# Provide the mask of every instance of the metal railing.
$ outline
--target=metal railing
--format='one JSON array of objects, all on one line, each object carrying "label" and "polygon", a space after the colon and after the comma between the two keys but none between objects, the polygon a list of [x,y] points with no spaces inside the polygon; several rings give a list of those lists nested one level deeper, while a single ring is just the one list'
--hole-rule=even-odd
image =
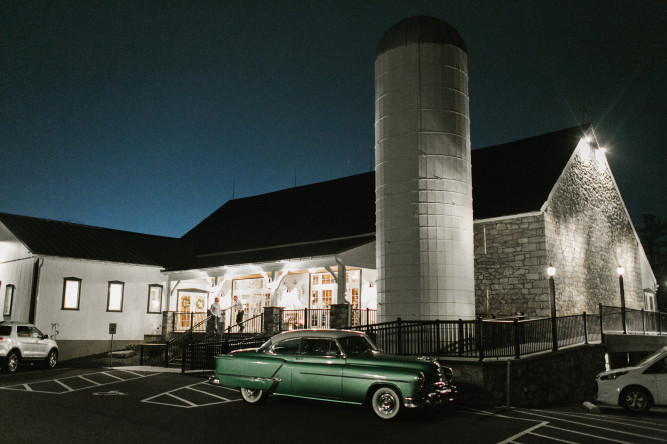
[{"label": "metal railing", "polygon": [[279,327],[280,331],[313,328],[329,328],[330,322],[330,309],[313,309],[303,308],[305,309],[291,310],[282,310],[282,314],[281,323]]},{"label": "metal railing", "polygon": [[268,336],[254,335],[242,336],[244,335],[225,335],[224,341],[195,343],[185,345],[182,363],[182,372],[190,370],[211,370],[215,369],[215,357],[222,354],[226,354],[234,350],[260,347],[268,338]]},{"label": "metal railing", "polygon": [[376,343],[378,347],[389,353],[408,355],[429,355],[455,357],[488,358],[515,357],[577,344],[582,344],[601,340],[598,315],[585,314],[557,318],[557,329],[554,348],[554,341],[551,318],[524,320],[517,318],[510,320],[501,320],[415,321],[398,320],[378,324],[362,326],[358,329],[367,333]]},{"label": "metal railing", "polygon": [[[359,311],[358,325],[348,327],[366,332],[380,348],[389,353],[408,355],[432,355],[444,357],[493,358],[514,357],[592,342],[602,342],[604,335],[618,333],[656,335],[667,334],[667,313],[628,309],[622,315],[620,307],[600,306],[600,314],[587,314],[564,316],[556,318],[524,319],[520,318],[500,319],[413,321],[399,319],[395,321],[380,323],[363,323],[361,317],[365,314],[369,321],[375,313]],[[267,339],[263,332],[263,314],[228,328],[223,341],[192,345],[194,332],[200,330],[206,319],[175,340],[162,344],[142,344],[141,353],[142,364],[168,363],[186,353],[183,363],[184,370],[193,368],[212,365],[215,354],[225,353],[232,349],[257,346]],[[281,330],[289,328],[311,328],[314,320],[322,319],[330,310],[283,310]],[[213,344],[226,344],[219,347]]]},{"label": "metal railing", "polygon": [[599,310],[601,317],[601,327],[604,331],[604,333],[654,335],[662,335],[667,334],[667,313],[661,312],[656,312],[618,307],[600,305]]},{"label": "metal railing", "polygon": [[376,323],[377,315],[377,310],[371,309],[352,309],[352,328],[354,328],[366,325],[371,325]]},{"label": "metal railing", "polygon": [[[207,326],[211,317],[204,316],[201,320],[192,326],[177,337],[167,342],[161,343],[142,343],[140,347],[140,365],[150,365],[167,366],[174,361],[182,358],[183,352],[185,345],[194,342],[196,333],[201,335],[203,340],[207,334]],[[196,318],[190,317],[191,323]],[[198,313],[189,313],[192,314],[200,314]]]},{"label": "metal railing", "polygon": [[263,332],[264,326],[264,315],[263,313],[246,320],[241,323],[236,323],[227,327],[226,332],[231,333],[259,334]]},{"label": "metal railing", "polygon": [[204,323],[202,328],[202,323],[207,317],[207,312],[173,312],[171,331],[176,332],[185,332],[194,328],[200,332],[206,332],[206,324]]}]

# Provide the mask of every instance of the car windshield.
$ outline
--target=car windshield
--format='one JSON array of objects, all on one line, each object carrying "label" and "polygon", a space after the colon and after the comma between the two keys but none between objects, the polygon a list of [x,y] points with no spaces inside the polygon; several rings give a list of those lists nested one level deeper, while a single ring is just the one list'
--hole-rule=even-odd
[{"label": "car windshield", "polygon": [[11,333],[12,326],[1,325],[0,326],[0,336],[9,336]]},{"label": "car windshield", "polygon": [[376,348],[372,342],[365,336],[361,335],[353,335],[340,338],[338,340],[344,351],[347,356],[365,353],[369,353],[376,350]]},{"label": "car windshield", "polygon": [[657,356],[665,352],[662,348],[646,357],[638,363],[637,362],[636,367],[642,367],[649,363],[651,361]]}]

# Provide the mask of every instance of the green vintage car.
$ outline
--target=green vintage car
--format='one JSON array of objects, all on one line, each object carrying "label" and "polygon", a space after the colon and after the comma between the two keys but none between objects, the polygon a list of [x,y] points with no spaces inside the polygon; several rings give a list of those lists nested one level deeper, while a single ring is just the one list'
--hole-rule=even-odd
[{"label": "green vintage car", "polygon": [[409,408],[437,404],[454,400],[456,393],[451,369],[440,365],[436,360],[425,357],[411,357],[386,354],[380,351],[364,333],[345,330],[299,330],[277,334],[257,349],[238,350],[216,358],[216,370],[209,382],[231,388],[239,388],[242,397],[247,403],[258,404],[271,394],[356,404],[370,403],[374,411],[381,419],[392,419],[405,407]]}]

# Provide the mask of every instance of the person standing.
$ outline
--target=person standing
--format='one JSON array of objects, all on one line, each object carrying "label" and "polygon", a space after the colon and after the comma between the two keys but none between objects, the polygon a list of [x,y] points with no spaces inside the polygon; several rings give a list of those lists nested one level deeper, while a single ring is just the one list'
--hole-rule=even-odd
[{"label": "person standing", "polygon": [[243,303],[239,300],[238,296],[234,296],[234,302],[233,306],[236,311],[236,322],[239,326],[239,332],[243,332],[244,326],[242,325],[244,314],[244,310]]},{"label": "person standing", "polygon": [[213,321],[213,330],[214,334],[218,334],[219,320],[219,318],[221,314],[221,308],[219,304],[220,298],[216,296],[215,301],[212,305],[211,304],[210,310]]}]

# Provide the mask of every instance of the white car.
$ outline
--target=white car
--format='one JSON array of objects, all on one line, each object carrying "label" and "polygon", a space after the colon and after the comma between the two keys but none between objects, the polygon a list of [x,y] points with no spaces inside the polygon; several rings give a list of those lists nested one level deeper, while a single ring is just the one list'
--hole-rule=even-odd
[{"label": "white car", "polygon": [[13,321],[9,322],[0,322],[0,367],[11,373],[15,372],[20,364],[25,363],[43,363],[47,369],[55,367],[58,359],[58,347],[56,341],[44,334],[33,325],[28,323],[16,322]]},{"label": "white car", "polygon": [[652,406],[667,406],[667,345],[644,359],[635,366],[615,369],[598,374],[595,379],[597,389],[596,401],[605,404],[618,405],[632,412],[645,412]]}]

